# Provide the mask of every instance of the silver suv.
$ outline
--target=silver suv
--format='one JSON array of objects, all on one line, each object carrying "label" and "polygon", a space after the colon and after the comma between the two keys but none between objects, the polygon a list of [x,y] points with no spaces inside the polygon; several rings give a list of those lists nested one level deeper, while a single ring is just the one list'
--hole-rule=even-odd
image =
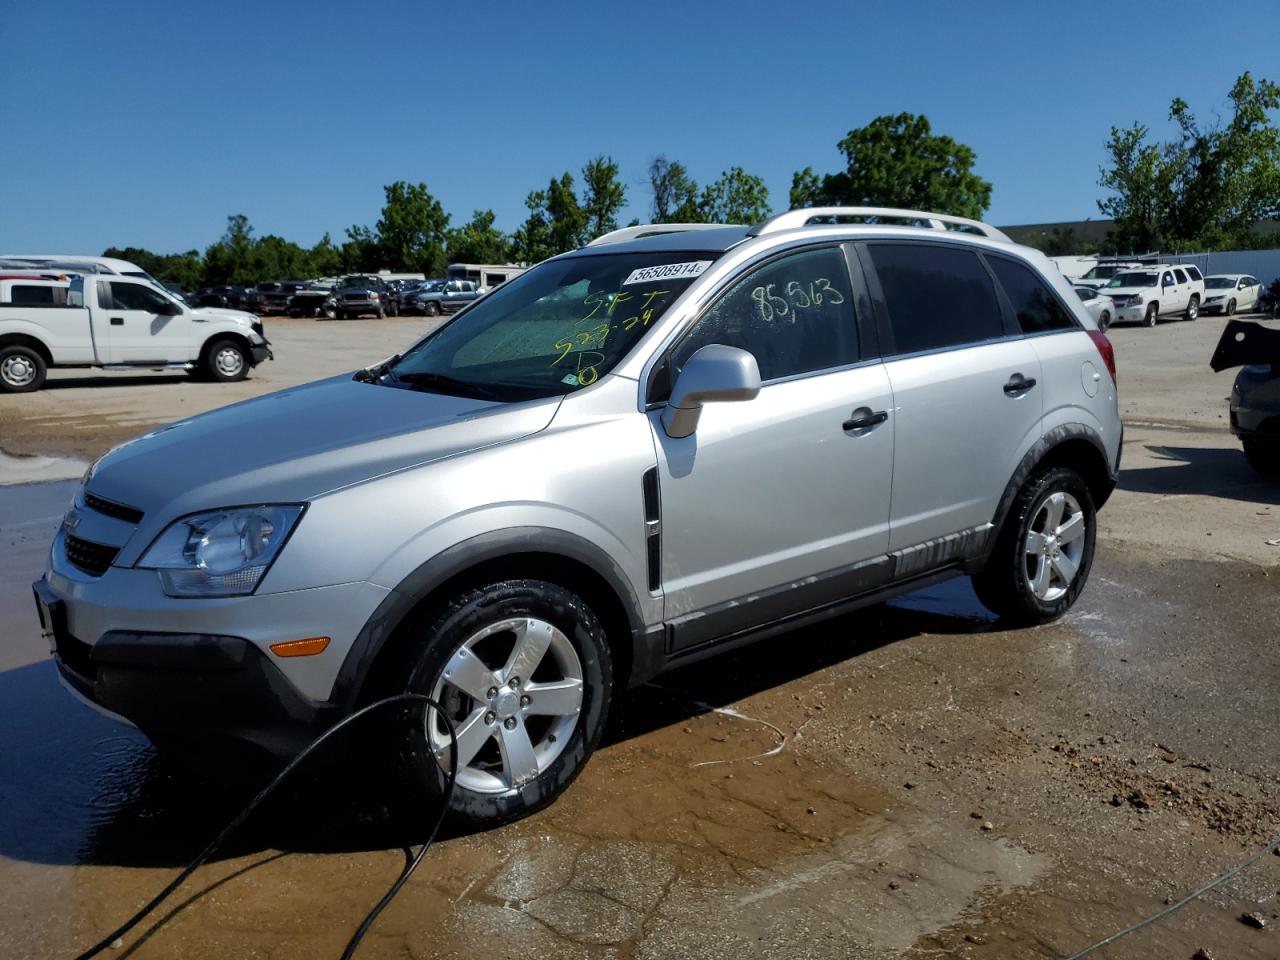
[{"label": "silver suv", "polygon": [[[35,586],[41,619],[66,684],[92,703],[135,724],[161,745],[245,741],[284,758],[362,703],[407,688],[439,700],[458,729],[456,813],[495,823],[541,807],[569,784],[597,745],[613,698],[664,670],[952,576],[971,575],[981,600],[1012,623],[1058,618],[1078,597],[1091,570],[1098,509],[1114,488],[1122,441],[1111,346],[1046,257],[975,221],[897,209],[828,208],[787,211],[755,227],[667,225],[623,229],[527,271],[384,363],[175,422],[111,451],[91,468],[53,544],[47,573]],[[394,735],[400,768],[430,788],[451,748],[443,720],[430,711],[398,719]]]}]

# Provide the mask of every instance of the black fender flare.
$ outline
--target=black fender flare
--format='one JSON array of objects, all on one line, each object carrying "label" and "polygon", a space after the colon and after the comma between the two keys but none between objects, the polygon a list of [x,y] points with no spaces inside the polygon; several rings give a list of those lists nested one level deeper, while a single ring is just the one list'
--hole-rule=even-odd
[{"label": "black fender flare", "polygon": [[1057,447],[1068,441],[1082,439],[1088,441],[1097,451],[1109,475],[1099,495],[1095,493],[1095,507],[1100,509],[1118,482],[1118,461],[1116,471],[1112,472],[1103,441],[1094,429],[1080,423],[1066,423],[1048,430],[1024,454],[999,501],[992,521],[995,534],[991,539],[992,544],[998,535],[1018,493],[1037,466]]},{"label": "black fender flare", "polygon": [[552,554],[587,566],[603,579],[619,600],[627,618],[633,649],[639,650],[644,620],[638,601],[627,577],[608,553],[589,540],[558,529],[538,527],[517,527],[486,532],[449,547],[418,566],[385,596],[352,643],[335,680],[330,702],[346,711],[354,708],[362,686],[374,662],[395,630],[412,609],[433,591],[454,577],[488,561],[517,557],[523,554]]}]

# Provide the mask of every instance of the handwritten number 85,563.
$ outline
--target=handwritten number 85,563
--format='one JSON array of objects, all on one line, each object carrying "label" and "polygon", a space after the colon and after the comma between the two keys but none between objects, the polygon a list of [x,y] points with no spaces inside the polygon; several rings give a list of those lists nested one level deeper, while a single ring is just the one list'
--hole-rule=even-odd
[{"label": "handwritten number 85,563", "polygon": [[836,305],[844,302],[844,295],[831,285],[827,278],[819,278],[806,285],[794,280],[786,283],[784,296],[775,293],[776,283],[758,286],[752,290],[750,296],[755,302],[756,310],[761,320],[771,322],[775,317],[784,318],[791,316],[796,311],[827,302]]}]

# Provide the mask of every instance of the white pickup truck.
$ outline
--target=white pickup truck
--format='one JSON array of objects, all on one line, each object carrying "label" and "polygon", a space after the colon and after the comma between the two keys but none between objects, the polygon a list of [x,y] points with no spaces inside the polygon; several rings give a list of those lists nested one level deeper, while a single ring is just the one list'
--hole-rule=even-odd
[{"label": "white pickup truck", "polygon": [[253,314],[234,310],[191,307],[170,297],[146,280],[120,276],[78,275],[65,279],[13,275],[6,271],[0,281],[0,392],[32,392],[42,387],[49,367],[98,367],[106,369],[185,369],[195,376],[223,382],[243,380],[253,366],[273,357],[261,323]]}]

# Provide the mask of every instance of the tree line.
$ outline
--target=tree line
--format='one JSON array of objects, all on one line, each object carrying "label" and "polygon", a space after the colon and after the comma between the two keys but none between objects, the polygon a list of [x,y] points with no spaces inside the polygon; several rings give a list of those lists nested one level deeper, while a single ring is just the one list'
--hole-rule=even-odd
[{"label": "tree line", "polygon": [[[275,235],[257,236],[244,214],[230,215],[224,235],[204,250],[164,255],[133,247],[108,249],[104,255],[132,260],[157,277],[188,289],[224,283],[248,284],[271,279],[306,278],[385,269],[439,276],[449,262],[532,263],[577,247],[619,226],[630,193],[612,156],[598,154],[575,175],[569,170],[526,195],[527,218],[510,234],[497,229],[492,209],[477,210],[459,227],[423,182],[386,184],[381,215],[373,226],[352,225],[338,243],[328,233],[310,249]],[[1257,231],[1258,221],[1280,220],[1280,134],[1270,116],[1280,107],[1280,86],[1245,72],[1230,90],[1231,116],[1208,125],[1198,120],[1181,97],[1172,101],[1170,115],[1178,134],[1166,142],[1151,142],[1149,128],[1140,123],[1111,128],[1098,184],[1108,192],[1097,207],[1115,223],[1104,245],[1085,244],[1066,230],[1032,241],[1050,253],[1232,248],[1275,244],[1280,235]],[[975,172],[975,150],[934,130],[923,114],[883,115],[850,132],[835,145],[844,158],[843,168],[825,174],[808,167],[794,173],[788,200],[791,208],[827,205],[866,205],[928,210],[979,219],[990,205],[993,186]],[[659,154],[647,169],[648,222],[756,223],[773,213],[768,190],[761,178],[733,165],[710,183],[699,185],[681,162]]]}]

